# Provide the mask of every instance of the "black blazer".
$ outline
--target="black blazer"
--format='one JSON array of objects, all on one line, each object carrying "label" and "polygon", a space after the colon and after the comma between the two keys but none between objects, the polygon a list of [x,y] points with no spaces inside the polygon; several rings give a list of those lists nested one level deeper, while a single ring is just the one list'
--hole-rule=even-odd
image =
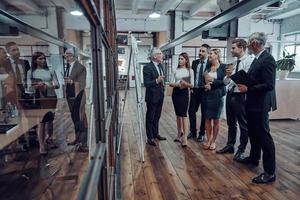
[{"label": "black blazer", "polygon": [[[192,68],[194,72],[194,86],[196,86],[197,71],[197,66],[199,65],[200,61],[200,59],[196,59],[198,60],[194,60],[192,63]],[[210,67],[211,66],[208,60],[207,61],[204,71],[207,71]],[[203,78],[203,83],[202,83],[204,86],[204,80]]]},{"label": "black blazer", "polygon": [[[156,77],[157,79],[159,75],[153,62],[151,61],[150,63],[144,66],[143,71],[144,85],[146,88],[145,101],[148,102],[155,103],[159,102],[160,99],[164,97],[164,87],[163,83],[156,84]],[[162,67],[160,65],[161,70],[163,71]]]},{"label": "black blazer", "polygon": [[[217,79],[214,79],[214,80],[211,86],[211,90],[207,91],[207,92],[216,97],[221,97],[225,95],[226,93],[226,87],[223,80],[226,75],[226,64],[220,64],[219,68],[217,70]],[[211,71],[211,67],[209,67],[206,71],[206,72],[210,72]]]},{"label": "black blazer", "polygon": [[258,111],[256,112],[275,110],[277,109],[276,100],[275,88],[276,76],[276,63],[272,55],[265,51],[259,56],[259,58],[254,60],[251,65],[248,71],[249,76],[253,79],[254,83],[252,86],[248,87],[247,97],[247,101],[246,105],[248,110],[253,111]]}]

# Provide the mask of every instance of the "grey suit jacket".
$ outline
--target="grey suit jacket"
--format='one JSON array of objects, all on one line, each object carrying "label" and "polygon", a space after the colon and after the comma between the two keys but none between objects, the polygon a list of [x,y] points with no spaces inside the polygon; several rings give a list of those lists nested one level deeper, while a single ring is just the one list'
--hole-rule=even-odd
[{"label": "grey suit jacket", "polygon": [[86,68],[81,64],[77,61],[76,60],[73,66],[72,71],[71,70],[69,78],[72,79],[73,82],[78,83],[79,83],[79,89],[80,91],[84,89],[85,89],[86,83]]}]

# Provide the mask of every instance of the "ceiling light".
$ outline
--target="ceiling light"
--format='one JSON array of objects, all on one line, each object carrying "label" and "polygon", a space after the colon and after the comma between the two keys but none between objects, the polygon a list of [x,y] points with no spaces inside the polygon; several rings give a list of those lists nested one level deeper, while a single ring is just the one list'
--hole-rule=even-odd
[{"label": "ceiling light", "polygon": [[160,14],[159,13],[154,11],[154,12],[149,15],[149,18],[155,19],[160,18]]},{"label": "ceiling light", "polygon": [[142,42],[139,37],[139,33],[136,41],[137,43],[141,43]]},{"label": "ceiling light", "polygon": [[77,16],[81,16],[84,14],[80,11],[78,10],[74,10],[69,13],[72,15]]}]

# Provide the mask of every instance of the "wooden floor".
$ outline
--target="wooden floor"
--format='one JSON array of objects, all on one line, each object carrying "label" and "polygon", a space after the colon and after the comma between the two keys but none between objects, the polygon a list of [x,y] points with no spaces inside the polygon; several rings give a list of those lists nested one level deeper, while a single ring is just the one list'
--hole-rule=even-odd
[{"label": "wooden floor", "polygon": [[[202,199],[253,199],[257,200],[262,199],[284,199],[295,200],[300,198],[300,121],[290,120],[270,121],[272,135],[276,144],[277,180],[275,183],[267,185],[258,185],[251,183],[252,178],[257,174],[263,171],[261,162],[258,168],[250,168],[232,160],[233,155],[217,155],[215,151],[203,150],[201,144],[195,141],[188,141],[188,148],[182,149],[178,143],[174,143],[173,139],[177,136],[176,129],[175,116],[170,96],[165,98],[160,124],[160,135],[167,137],[167,141],[161,141],[157,147],[146,145],[145,150],[145,163],[141,162],[138,145],[138,127],[136,115],[136,104],[134,90],[131,90],[128,97],[125,113],[121,152],[121,175],[122,195],[124,200],[158,200],[162,199],[166,200],[187,199],[199,200]],[[227,131],[226,121],[222,120],[220,133],[217,139],[217,149],[221,147],[226,143]],[[249,144],[247,150],[247,155],[249,151]]]},{"label": "wooden floor", "polygon": [[65,101],[58,105],[60,106],[59,110],[56,114],[54,122],[54,135],[56,136],[55,143],[60,147],[57,149],[50,150],[48,155],[46,157],[42,157],[39,155],[38,148],[33,149],[28,152],[16,154],[19,160],[8,163],[1,162],[0,167],[0,199],[11,200],[68,200],[75,199],[79,190],[80,182],[82,178],[88,162],[88,153],[75,153],[73,147],[67,146],[66,138],[74,139],[74,127],[70,117],[70,113],[63,109],[68,108]]}]

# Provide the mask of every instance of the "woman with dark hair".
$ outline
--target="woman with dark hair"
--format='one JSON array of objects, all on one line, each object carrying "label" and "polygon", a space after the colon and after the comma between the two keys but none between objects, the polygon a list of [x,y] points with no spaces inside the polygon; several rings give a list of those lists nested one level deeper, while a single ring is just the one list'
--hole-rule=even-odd
[{"label": "woman with dark hair", "polygon": [[226,65],[221,63],[221,55],[219,49],[212,49],[209,55],[209,62],[211,63],[211,67],[206,71],[204,77],[205,81],[204,104],[206,109],[204,113],[205,121],[205,128],[207,135],[207,142],[203,144],[205,149],[214,150],[217,148],[215,142],[219,131],[220,121],[220,117],[223,107],[224,102],[223,101],[223,97],[225,94],[225,85],[223,81],[226,74],[225,71]]},{"label": "woman with dark hair", "polygon": [[[56,107],[57,99],[56,94],[54,90],[60,88],[59,83],[56,74],[54,70],[50,70],[47,65],[46,60],[45,54],[41,52],[35,52],[32,57],[32,65],[31,69],[27,73],[27,87],[34,90],[37,95],[39,99],[38,100],[40,104],[40,108],[45,108],[43,109],[51,108],[55,109]],[[39,142],[40,150],[40,154],[43,155],[47,154],[45,143],[45,131],[47,128],[48,135],[47,144],[52,145],[52,147],[57,147],[53,143],[52,134],[53,136],[53,128],[54,112],[50,111],[45,114],[45,115],[38,125],[37,132]]]},{"label": "woman with dark hair", "polygon": [[194,78],[194,73],[192,69],[190,67],[189,57],[187,53],[181,53],[179,56],[178,66],[176,70],[174,71],[172,80],[170,84],[171,87],[175,87],[173,89],[172,95],[172,99],[175,111],[177,118],[177,127],[178,133],[177,138],[173,141],[178,142],[180,142],[180,140],[182,144],[182,148],[187,146],[187,134],[189,129],[188,127],[187,114],[189,103],[189,88],[193,88]]}]

